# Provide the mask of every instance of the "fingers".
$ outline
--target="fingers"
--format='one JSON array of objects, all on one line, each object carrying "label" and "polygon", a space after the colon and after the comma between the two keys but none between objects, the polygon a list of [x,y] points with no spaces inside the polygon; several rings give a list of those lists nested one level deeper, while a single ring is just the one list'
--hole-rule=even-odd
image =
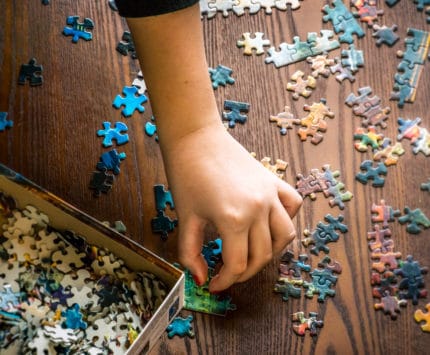
[{"label": "fingers", "polygon": [[278,192],[279,199],[286,210],[291,219],[295,216],[302,204],[303,200],[299,193],[290,185],[283,181],[279,179]]},{"label": "fingers", "polygon": [[248,230],[246,230],[237,235],[232,235],[227,231],[223,235],[223,248],[222,253],[223,261],[223,265],[217,275],[213,277],[209,285],[210,292],[216,293],[226,289],[238,281],[238,280],[247,268],[248,260]]},{"label": "fingers", "polygon": [[272,260],[273,255],[272,242],[269,226],[267,222],[267,216],[263,216],[266,218],[261,218],[251,227],[249,235],[249,242],[248,263],[245,272],[238,278],[237,282],[244,282],[253,276]]},{"label": "fingers", "polygon": [[284,207],[280,201],[276,201],[274,206],[270,213],[269,218],[270,230],[272,241],[272,246],[273,254],[277,255],[281,254],[289,243],[295,238],[296,234],[295,227],[289,215]]},{"label": "fingers", "polygon": [[198,285],[203,285],[207,278],[207,265],[205,260],[201,253],[203,242],[203,235],[204,223],[196,217],[181,221],[179,228],[179,240],[181,241],[178,246],[178,255],[180,263],[191,272],[195,281]]}]

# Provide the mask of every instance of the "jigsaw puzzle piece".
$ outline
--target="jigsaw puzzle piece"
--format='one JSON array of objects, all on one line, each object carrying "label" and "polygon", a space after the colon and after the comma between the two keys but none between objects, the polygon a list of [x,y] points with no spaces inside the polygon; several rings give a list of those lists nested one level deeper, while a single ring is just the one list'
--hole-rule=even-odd
[{"label": "jigsaw puzzle piece", "polygon": [[126,143],[130,140],[128,134],[124,133],[128,131],[128,128],[126,124],[122,122],[116,122],[114,128],[111,128],[111,122],[103,122],[104,130],[98,130],[97,133],[98,136],[105,136],[102,143],[104,147],[109,147],[113,145],[112,140],[116,141],[117,145],[121,145]]},{"label": "jigsaw puzzle piece", "polygon": [[145,110],[143,103],[147,102],[147,97],[144,95],[139,95],[137,87],[133,86],[125,86],[122,92],[125,96],[117,95],[115,98],[112,105],[118,109],[122,106],[124,106],[124,108],[121,112],[124,117],[130,117],[136,110],[142,114]]},{"label": "jigsaw puzzle piece", "polygon": [[0,112],[0,132],[6,130],[4,129],[13,127],[13,121],[11,120],[7,120],[8,113],[6,112]]},{"label": "jigsaw puzzle piece", "polygon": [[356,174],[356,179],[363,184],[367,184],[369,180],[373,180],[372,185],[374,187],[383,187],[385,183],[385,178],[382,176],[386,176],[388,172],[385,163],[381,162],[373,166],[373,162],[370,160],[366,160],[361,163],[360,168],[361,172]]},{"label": "jigsaw puzzle piece", "polygon": [[35,58],[31,58],[28,63],[29,64],[22,64],[20,70],[18,80],[18,84],[23,85],[25,84],[27,80],[28,80],[31,86],[37,86],[42,84],[43,82],[43,78],[41,74],[43,70],[43,69],[42,65],[38,65],[35,63],[37,63]]},{"label": "jigsaw puzzle piece", "polygon": [[62,33],[66,36],[72,36],[72,42],[77,43],[80,38],[88,41],[92,39],[92,33],[88,31],[94,29],[94,22],[89,18],[85,18],[83,23],[79,22],[79,16],[68,16],[66,20],[66,28],[65,26]]},{"label": "jigsaw puzzle piece", "polygon": [[259,56],[265,52],[264,47],[266,46],[270,46],[270,40],[266,39],[263,39],[265,33],[259,32],[255,32],[253,37],[251,37],[251,33],[247,32],[242,34],[242,38],[236,42],[238,48],[244,47],[243,53],[246,55],[251,55],[254,53]]},{"label": "jigsaw puzzle piece", "polygon": [[222,115],[223,120],[227,120],[229,128],[234,128],[237,122],[238,123],[244,124],[248,118],[246,114],[249,110],[250,104],[248,103],[228,100],[224,100],[224,111]]},{"label": "jigsaw puzzle piece", "polygon": [[417,323],[421,323],[425,322],[421,326],[422,331],[426,332],[430,332],[430,303],[427,303],[426,306],[427,312],[424,312],[420,309],[416,310],[414,314],[414,318]]}]

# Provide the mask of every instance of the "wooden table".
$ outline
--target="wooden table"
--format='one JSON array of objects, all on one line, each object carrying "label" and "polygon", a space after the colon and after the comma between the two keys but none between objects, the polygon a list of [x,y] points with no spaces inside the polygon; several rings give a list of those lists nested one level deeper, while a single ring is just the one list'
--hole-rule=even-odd
[{"label": "wooden table", "polygon": [[[416,307],[410,301],[395,321],[373,307],[378,300],[372,297],[370,253],[366,233],[372,229],[371,206],[383,199],[390,205],[401,210],[406,206],[421,209],[430,217],[429,192],[421,191],[419,186],[430,178],[430,162],[422,153],[414,155],[409,140],[402,141],[405,152],[396,165],[389,167],[384,188],[375,188],[355,181],[361,161],[372,158],[370,153],[361,153],[354,149],[353,133],[361,121],[344,102],[347,96],[368,85],[382,100],[382,105],[391,107],[387,128],[379,131],[396,142],[397,118],[422,118],[422,127],[430,128],[427,100],[430,94],[429,62],[424,66],[415,103],[399,109],[396,102],[389,100],[399,59],[395,52],[405,49],[404,40],[408,26],[429,31],[424,13],[418,13],[412,1],[404,1],[392,8],[379,1],[385,12],[378,22],[390,26],[397,23],[400,40],[392,47],[377,47],[370,28],[362,24],[366,37],[355,41],[356,47],[364,51],[365,66],[357,72],[355,82],[337,82],[334,76],[317,78],[317,86],[310,98],[295,101],[285,88],[292,74],[299,69],[310,74],[310,64],[301,62],[277,69],[264,63],[265,56],[245,56],[235,43],[244,32],[263,32],[275,47],[282,42],[292,43],[294,35],[304,40],[308,32],[319,32],[321,28],[332,29],[331,23],[323,23],[321,9],[325,1],[305,0],[297,11],[278,11],[238,17],[232,13],[226,18],[219,14],[211,20],[203,19],[209,67],[221,64],[234,69],[235,85],[219,88],[215,93],[221,111],[225,99],[249,102],[251,106],[246,123],[228,131],[250,151],[254,151],[260,159],[265,156],[288,161],[285,180],[294,185],[298,174],[308,175],[311,169],[321,169],[326,164],[340,172],[339,179],[354,196],[343,211],[328,205],[329,199],[319,192],[314,202],[307,197],[295,221],[299,237],[290,245],[296,254],[308,252],[300,243],[305,229],[313,230],[326,214],[343,215],[349,230],[337,243],[330,244],[330,257],[340,262],[343,270],[335,287],[336,295],[322,303],[303,297],[283,302],[280,295],[272,292],[278,273],[279,259],[275,260],[249,282],[235,286],[230,291],[237,309],[225,318],[194,313],[195,339],[161,338],[151,353],[168,354],[190,353],[239,354],[337,353],[342,354],[423,354],[429,352],[430,334],[422,332],[412,316],[417,308],[423,309],[429,299],[421,299]],[[109,221],[122,220],[132,238],[172,262],[176,260],[176,233],[171,234],[166,242],[150,232],[150,221],[155,215],[152,185],[166,183],[158,142],[144,134],[144,126],[151,118],[150,105],[146,104],[146,112],[124,119],[111,103],[125,85],[131,84],[139,69],[137,61],[119,54],[115,49],[126,27],[125,21],[109,8],[106,1],[52,0],[50,6],[43,6],[40,1],[8,1],[0,1],[0,111],[7,111],[15,126],[0,133],[0,161],[96,218]],[[121,165],[121,171],[109,193],[96,199],[88,187],[91,175],[101,154],[106,151],[96,133],[104,121],[124,121],[129,127],[130,142],[119,149],[128,155]],[[269,118],[290,106],[296,118],[305,117],[303,105],[317,102],[324,97],[336,117],[328,120],[328,129],[319,145],[300,141],[296,127],[283,137]],[[430,266],[430,228],[417,235],[406,233],[406,226],[396,222],[389,223],[396,251],[401,251],[404,260],[409,253],[424,266]],[[94,20],[93,41],[75,43],[61,34],[67,16],[74,14]],[[292,329],[291,313],[316,311],[325,322],[317,337],[295,335]],[[33,57],[42,65],[44,82],[40,88],[17,84],[20,66]],[[317,256],[311,255],[310,262],[314,268],[323,256],[322,252]],[[330,53],[331,58],[340,55],[340,49]],[[429,276],[423,279],[429,286]]]}]

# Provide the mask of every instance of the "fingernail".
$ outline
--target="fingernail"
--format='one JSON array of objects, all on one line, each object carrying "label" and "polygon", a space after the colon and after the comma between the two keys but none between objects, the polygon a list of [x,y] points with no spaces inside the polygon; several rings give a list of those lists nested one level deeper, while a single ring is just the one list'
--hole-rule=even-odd
[{"label": "fingernail", "polygon": [[199,286],[201,286],[201,283],[199,279],[196,275],[192,275],[194,282]]}]

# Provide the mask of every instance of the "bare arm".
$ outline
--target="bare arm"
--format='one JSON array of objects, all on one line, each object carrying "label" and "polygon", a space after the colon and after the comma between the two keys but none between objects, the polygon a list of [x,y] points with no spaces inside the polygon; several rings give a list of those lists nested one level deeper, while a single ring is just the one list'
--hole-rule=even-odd
[{"label": "bare arm", "polygon": [[247,280],[267,264],[273,256],[281,252],[296,234],[292,220],[301,204],[301,198],[292,187],[268,171],[247,152],[224,128],[216,104],[208,73],[208,67],[205,56],[199,8],[197,5],[168,14],[144,18],[127,18],[133,36],[156,118],[162,153],[168,179],[175,201],[179,222],[179,258],[181,263],[190,270],[200,284],[207,279],[207,266],[201,254],[204,227],[209,223],[214,224],[223,240],[223,266],[210,285],[210,290],[214,292],[226,289],[234,283]]}]

